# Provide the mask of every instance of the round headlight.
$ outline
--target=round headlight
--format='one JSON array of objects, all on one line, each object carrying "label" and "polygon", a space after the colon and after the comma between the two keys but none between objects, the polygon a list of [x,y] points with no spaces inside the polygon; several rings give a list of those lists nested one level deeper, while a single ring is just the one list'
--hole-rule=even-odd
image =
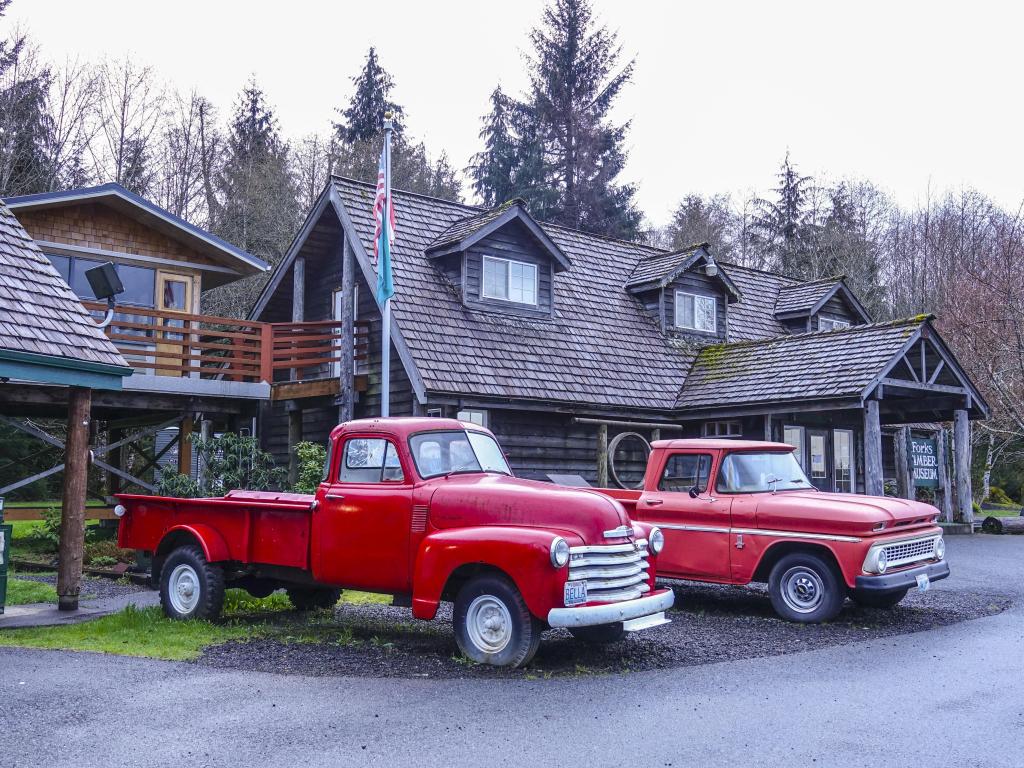
[{"label": "round headlight", "polygon": [[550,548],[550,559],[553,566],[557,568],[564,567],[568,562],[570,558],[570,548],[568,543],[564,538],[558,537],[552,541]]},{"label": "round headlight", "polygon": [[935,558],[938,560],[943,560],[945,552],[945,547],[944,540],[941,536],[935,540],[934,550]]},{"label": "round headlight", "polygon": [[648,544],[650,552],[657,556],[663,549],[665,542],[664,534],[662,532],[660,528],[654,527],[649,535]]},{"label": "round headlight", "polygon": [[127,512],[126,507],[120,504],[119,504],[114,507],[113,511],[116,516],[120,518]]},{"label": "round headlight", "polygon": [[887,555],[885,549],[881,547],[876,558],[876,566],[878,574],[884,574],[887,569]]}]

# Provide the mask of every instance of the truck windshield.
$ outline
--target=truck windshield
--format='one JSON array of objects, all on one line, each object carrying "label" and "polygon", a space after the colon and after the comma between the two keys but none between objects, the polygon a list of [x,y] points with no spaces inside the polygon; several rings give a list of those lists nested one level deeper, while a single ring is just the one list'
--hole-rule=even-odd
[{"label": "truck windshield", "polygon": [[447,474],[477,472],[496,472],[512,476],[511,471],[496,441],[488,434],[472,431],[437,431],[419,434],[410,438],[409,444],[418,473],[425,479]]},{"label": "truck windshield", "polygon": [[716,485],[717,491],[723,493],[747,493],[770,492],[801,489],[806,490],[813,487],[792,453],[786,452],[739,452],[729,454],[722,463]]}]

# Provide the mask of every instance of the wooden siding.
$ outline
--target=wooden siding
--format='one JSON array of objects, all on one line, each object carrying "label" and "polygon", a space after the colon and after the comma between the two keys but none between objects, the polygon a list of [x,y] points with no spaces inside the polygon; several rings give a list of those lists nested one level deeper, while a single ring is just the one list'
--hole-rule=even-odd
[{"label": "wooden siding", "polygon": [[[514,222],[477,243],[466,252],[464,260],[464,275],[463,300],[467,306],[535,317],[552,314],[554,299],[553,263],[550,257],[542,252],[522,225]],[[484,255],[518,261],[536,265],[538,273],[538,293],[536,306],[482,297],[482,260]]]},{"label": "wooden siding", "polygon": [[180,242],[104,205],[93,203],[84,203],[80,205],[20,212],[17,217],[35,240],[62,243],[72,246],[102,249],[115,252],[209,265],[217,265],[215,261],[185,246]]},{"label": "wooden siding", "polygon": [[822,308],[811,320],[811,326],[812,330],[819,330],[819,320],[822,318],[845,321],[852,325],[859,324],[859,320],[851,311],[845,300],[836,295],[827,302]]}]

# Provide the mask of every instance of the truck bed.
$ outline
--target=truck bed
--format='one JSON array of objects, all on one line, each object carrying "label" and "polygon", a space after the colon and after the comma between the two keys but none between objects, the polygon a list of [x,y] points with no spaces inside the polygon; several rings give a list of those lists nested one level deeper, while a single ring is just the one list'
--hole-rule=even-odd
[{"label": "truck bed", "polygon": [[269,492],[233,491],[220,498],[180,498],[121,494],[116,497],[128,510],[122,520],[118,537],[120,546],[153,552],[168,533],[177,528],[187,529],[201,526],[218,534],[226,550],[226,556],[217,559],[308,569],[309,565],[313,495]]}]

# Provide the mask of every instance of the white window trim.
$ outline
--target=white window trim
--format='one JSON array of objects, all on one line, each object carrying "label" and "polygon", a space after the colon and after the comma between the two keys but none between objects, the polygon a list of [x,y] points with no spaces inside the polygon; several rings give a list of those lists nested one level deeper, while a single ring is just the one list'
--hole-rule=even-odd
[{"label": "white window trim", "polygon": [[489,414],[487,410],[474,408],[464,408],[457,411],[456,418],[460,421],[471,423],[487,428],[489,425]]},{"label": "white window trim", "polygon": [[[530,306],[538,306],[539,300],[539,266],[528,262],[487,255],[483,255],[482,260],[480,277],[481,297],[483,298]],[[503,264],[506,276],[506,285],[511,293],[511,264],[517,264],[532,269],[534,278],[534,302],[519,301],[512,298],[492,295],[487,293],[487,285],[485,277],[487,261]]]},{"label": "white window trim", "polygon": [[[704,437],[713,438],[737,438],[742,437],[743,433],[742,423],[737,420],[718,420],[714,421],[704,422],[702,430]],[[719,427],[725,424],[725,432],[720,432]],[[734,426],[736,431],[731,431]]]},{"label": "white window trim", "polygon": [[783,424],[783,442],[785,442],[785,435],[787,430],[798,430],[800,437],[800,446],[794,446],[797,460],[801,467],[805,472],[809,471],[805,464],[805,453],[807,449],[806,434],[806,429],[803,425]]},{"label": "white window trim", "polygon": [[[713,334],[717,333],[717,301],[714,297],[681,290],[676,290],[675,295],[675,305],[674,309],[675,315],[674,321],[677,328],[695,331],[701,333],[706,333]],[[697,306],[698,298],[712,302],[712,329],[706,329],[695,326],[698,318]],[[692,297],[694,301],[694,325],[690,326],[684,325],[681,320],[681,315],[680,311],[681,305],[680,297]]]},{"label": "white window trim", "polygon": [[[848,321],[839,319],[835,319],[827,317],[819,316],[818,325],[819,330],[834,330],[843,329],[851,327],[851,323]],[[821,327],[823,322],[829,324],[829,327],[824,329]]]},{"label": "white window trim", "polygon": [[843,492],[856,493],[857,483],[857,467],[855,434],[853,429],[833,429],[833,490],[838,492],[838,476],[837,465],[838,465],[836,453],[838,449],[838,440],[836,440],[836,435],[841,433],[849,435],[850,459],[850,489]]}]

